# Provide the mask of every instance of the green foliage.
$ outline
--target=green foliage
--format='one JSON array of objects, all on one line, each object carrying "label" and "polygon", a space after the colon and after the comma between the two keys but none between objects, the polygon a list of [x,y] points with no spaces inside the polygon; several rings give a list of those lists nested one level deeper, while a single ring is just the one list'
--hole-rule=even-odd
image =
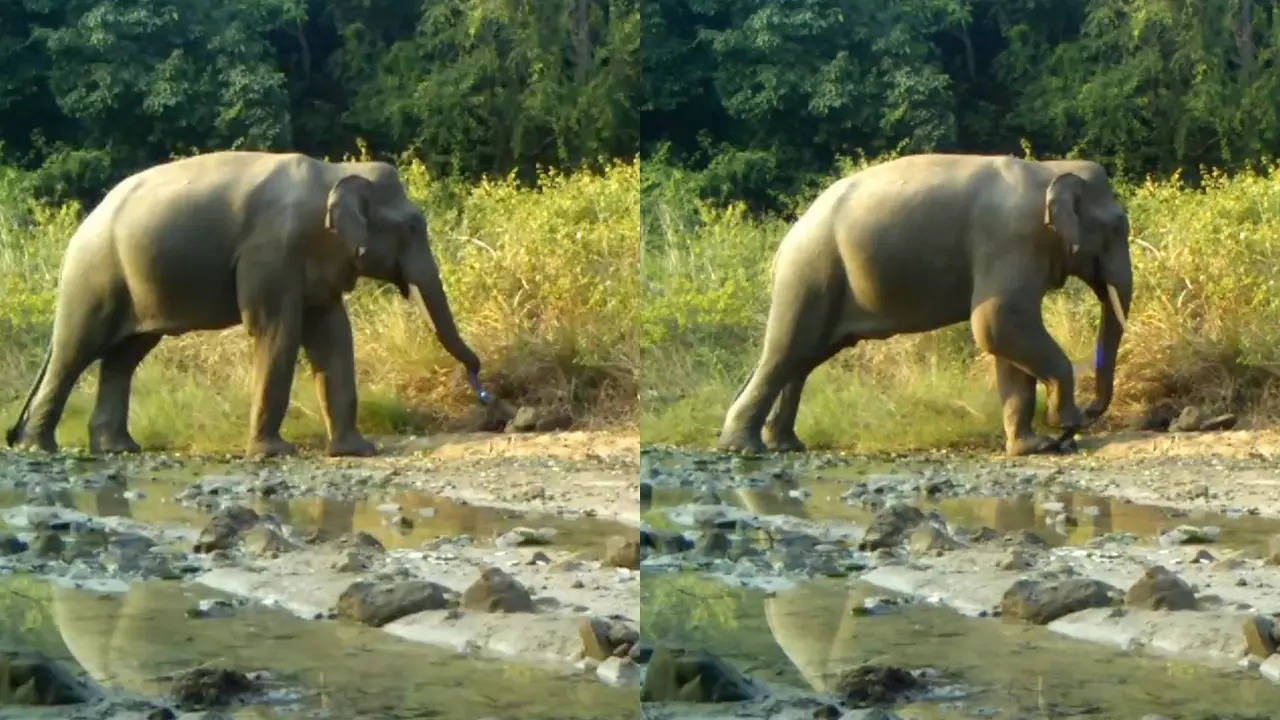
[{"label": "green foliage", "polygon": [[518,170],[523,181],[535,181],[538,166],[601,168],[612,159],[634,157],[638,141],[636,102],[639,16],[634,0],[564,0],[501,2],[475,0],[411,3],[386,0],[15,0],[0,7],[0,111],[0,161],[39,170],[36,189],[45,199],[77,198],[90,205],[124,175],[172,157],[219,149],[290,149],[323,156],[341,156],[365,138],[376,157],[392,159],[408,150],[438,175],[451,174],[473,179]]},{"label": "green foliage", "polygon": [[1280,77],[1276,65],[1280,42],[1273,6],[1260,0],[1213,0],[1197,3],[1154,0],[761,0],[656,0],[646,5],[642,28],[644,156],[665,155],[673,164],[707,173],[699,196],[723,205],[742,199],[755,210],[779,211],[814,180],[830,173],[837,156],[930,150],[1019,154],[1023,137],[1048,157],[1079,155],[1103,162],[1114,173],[1137,179],[1148,173],[1190,172],[1203,165],[1236,170],[1266,161],[1280,142]]},{"label": "green foliage", "polygon": [[[1179,178],[1121,186],[1131,216],[1135,298],[1118,363],[1116,397],[1106,422],[1121,423],[1160,404],[1197,404],[1265,419],[1280,416],[1280,345],[1276,331],[1280,321],[1280,171],[1272,168],[1235,174],[1206,171],[1201,189],[1188,188]],[[643,368],[641,428],[643,442],[707,445],[713,443],[729,401],[757,359],[769,302],[769,266],[789,223],[774,216],[752,217],[741,203],[722,209],[676,200],[657,186],[646,188],[646,204],[662,221],[646,223],[645,284],[640,313]],[[797,430],[813,446],[871,450],[963,444],[999,447],[1002,441],[992,362],[977,351],[965,323],[934,332],[866,342],[836,357],[809,379]],[[1091,399],[1090,360],[1101,309],[1084,284],[1073,282],[1044,300],[1046,325],[1075,361],[1081,401]],[[690,183],[678,170],[667,170],[673,183]]]},{"label": "green foliage", "polygon": [[[460,331],[482,359],[485,384],[506,400],[568,410],[583,427],[634,423],[639,355],[635,321],[640,294],[639,165],[637,161],[609,163],[602,171],[541,172],[536,189],[510,179],[468,184],[455,179],[433,177],[423,162],[414,160],[400,168],[410,194],[427,211],[431,242]],[[355,338],[362,429],[372,434],[433,431],[465,423],[474,401],[457,364],[437,343],[422,305],[404,301],[393,288],[364,280],[348,300]],[[139,442],[177,448],[234,450],[243,442],[251,369],[246,333],[238,327],[219,332],[195,333],[166,339],[141,367],[134,388],[131,423]],[[48,346],[61,253],[82,216],[77,205],[48,206],[31,199],[31,175],[0,167],[0,332],[8,350],[0,356],[0,416],[15,417]],[[323,438],[324,424],[302,359],[285,432],[314,440]],[[89,369],[60,426],[60,442],[82,445],[97,372]]]}]

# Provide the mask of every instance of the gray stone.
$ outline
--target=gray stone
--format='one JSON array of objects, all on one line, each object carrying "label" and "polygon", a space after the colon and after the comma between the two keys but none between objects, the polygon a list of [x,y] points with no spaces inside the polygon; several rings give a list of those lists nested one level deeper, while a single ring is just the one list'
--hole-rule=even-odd
[{"label": "gray stone", "polygon": [[556,535],[556,530],[552,528],[544,528],[536,529],[525,527],[517,527],[501,535],[494,543],[500,547],[513,547],[529,545],[544,545],[552,543]]},{"label": "gray stone", "polygon": [[610,625],[605,619],[594,618],[584,618],[580,621],[579,633],[583,643],[583,656],[601,661],[613,655],[614,644],[609,637]]},{"label": "gray stone", "polygon": [[1100,581],[1074,578],[1056,582],[1045,582],[1026,579],[1018,580],[1004,594],[1001,605],[1001,611],[1004,616],[1028,621],[1037,624],[1046,624],[1062,616],[1089,608],[1117,605],[1122,594],[1118,589]]},{"label": "gray stone", "polygon": [[466,609],[492,613],[534,612],[534,604],[528,591],[513,577],[496,567],[489,567],[483,571],[480,578],[464,591],[461,600],[461,606]]},{"label": "gray stone", "polygon": [[1270,617],[1259,615],[1255,615],[1244,619],[1243,624],[1243,629],[1249,654],[1261,658],[1266,658],[1272,655],[1276,650],[1276,642],[1274,637],[1275,625]]},{"label": "gray stone", "polygon": [[1152,566],[1129,589],[1125,598],[1125,605],[1129,607],[1156,610],[1193,610],[1196,606],[1195,594],[1190,585],[1173,573],[1161,566]]},{"label": "gray stone", "polygon": [[242,673],[232,669],[202,666],[180,674],[174,678],[171,688],[171,693],[179,707],[185,710],[196,710],[208,708],[229,706],[236,697],[254,690],[257,686],[249,677]]},{"label": "gray stone", "polygon": [[1171,547],[1182,544],[1212,543],[1217,541],[1220,535],[1220,528],[1213,526],[1198,527],[1187,525],[1183,525],[1160,535],[1159,540],[1160,546]]},{"label": "gray stone", "polygon": [[0,556],[6,556],[15,555],[24,552],[28,549],[27,543],[18,538],[13,534],[5,532],[0,534]]},{"label": "gray stone", "polygon": [[208,553],[217,550],[229,550],[237,544],[245,531],[257,524],[259,518],[256,512],[246,507],[232,505],[219,510],[212,516],[195,543],[194,550],[199,553]]},{"label": "gray stone", "polygon": [[908,543],[909,549],[915,553],[927,553],[947,551],[957,549],[960,545],[942,529],[931,523],[920,524],[911,534]]},{"label": "gray stone", "polygon": [[620,657],[612,656],[603,660],[596,669],[597,676],[606,683],[615,686],[633,686],[640,682],[641,674],[639,666],[628,657]]},{"label": "gray stone", "polygon": [[758,694],[755,686],[735,669],[708,652],[667,647],[654,648],[648,663],[641,692],[641,700],[645,702],[673,702],[718,703],[750,700]]},{"label": "gray stone", "polygon": [[273,557],[293,551],[295,546],[274,529],[262,525],[246,532],[243,537],[243,547],[249,555],[261,557]]},{"label": "gray stone", "polygon": [[450,597],[451,591],[447,588],[435,583],[423,581],[409,581],[381,584],[365,581],[358,581],[347,587],[337,601],[336,612],[338,617],[355,621],[367,625],[378,627],[410,614],[424,611],[445,609],[454,605]]},{"label": "gray stone", "polygon": [[1029,569],[1034,566],[1034,555],[1026,549],[1014,547],[1015,548],[1009,548],[997,563],[997,567],[1003,570],[1014,571],[1019,571]]},{"label": "gray stone", "polygon": [[606,566],[639,569],[639,542],[637,537],[612,536],[606,542],[603,561]]},{"label": "gray stone", "polygon": [[848,702],[858,704],[880,704],[894,702],[919,685],[917,678],[907,670],[893,666],[865,664],[843,671],[836,681],[835,690]]},{"label": "gray stone", "polygon": [[1259,667],[1259,671],[1264,677],[1273,682],[1280,683],[1280,654],[1272,654],[1263,661]]},{"label": "gray stone", "polygon": [[916,507],[904,504],[892,504],[878,511],[859,546],[863,550],[873,550],[895,546],[902,542],[908,532],[924,521],[924,514]]}]

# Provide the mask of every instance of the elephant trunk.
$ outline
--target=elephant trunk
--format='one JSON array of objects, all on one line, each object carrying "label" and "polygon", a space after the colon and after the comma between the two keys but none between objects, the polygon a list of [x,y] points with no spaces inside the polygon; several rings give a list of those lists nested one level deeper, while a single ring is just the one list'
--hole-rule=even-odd
[{"label": "elephant trunk", "polygon": [[434,326],[437,338],[443,346],[467,371],[474,385],[480,370],[480,362],[477,356],[461,338],[443,288],[438,268],[430,249],[423,244],[403,266],[404,280],[418,288],[424,304]]},{"label": "elephant trunk", "polygon": [[1090,285],[1101,306],[1101,321],[1097,343],[1097,355],[1095,361],[1095,379],[1096,385],[1095,400],[1088,413],[1095,417],[1105,412],[1113,397],[1115,368],[1118,350],[1132,298],[1132,274],[1130,258],[1125,244],[1121,243],[1100,260],[1100,272]]}]

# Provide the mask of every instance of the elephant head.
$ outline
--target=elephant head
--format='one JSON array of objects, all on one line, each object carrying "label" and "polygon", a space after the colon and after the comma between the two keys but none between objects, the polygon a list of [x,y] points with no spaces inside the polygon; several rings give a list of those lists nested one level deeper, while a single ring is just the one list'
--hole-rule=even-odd
[{"label": "elephant head", "polygon": [[1044,162],[1056,173],[1045,192],[1045,224],[1054,230],[1062,241],[1066,272],[1079,278],[1089,285],[1101,305],[1101,320],[1095,360],[1096,399],[1085,411],[1090,420],[1104,413],[1112,400],[1117,352],[1131,303],[1133,286],[1129,242],[1129,222],[1127,213],[1113,195],[1105,170],[1096,163],[1081,161]]},{"label": "elephant head", "polygon": [[467,370],[469,381],[483,401],[486,397],[478,383],[480,364],[478,357],[459,335],[429,242],[425,215],[408,197],[394,168],[382,163],[348,163],[339,166],[338,178],[329,188],[325,211],[325,228],[335,233],[345,241],[360,275],[395,283],[403,297],[408,298],[412,288],[417,288],[442,345]]}]

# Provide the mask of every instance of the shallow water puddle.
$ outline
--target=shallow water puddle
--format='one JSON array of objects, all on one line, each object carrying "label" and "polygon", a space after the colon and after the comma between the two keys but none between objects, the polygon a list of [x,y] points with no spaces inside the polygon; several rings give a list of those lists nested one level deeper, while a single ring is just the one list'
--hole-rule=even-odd
[{"label": "shallow water puddle", "polygon": [[481,660],[399,639],[381,631],[337,621],[307,621],[267,608],[246,606],[225,617],[190,619],[185,613],[202,599],[228,597],[201,587],[166,581],[136,583],[123,593],[101,593],[16,575],[0,583],[0,636],[6,646],[35,649],[79,669],[108,690],[152,696],[163,695],[169,688],[161,677],[205,664],[222,665],[246,672],[269,670],[271,675],[264,688],[281,699],[241,709],[237,716],[267,718],[321,717],[454,718],[628,718],[638,714],[635,689],[613,689],[593,679],[553,674],[532,666]]},{"label": "shallow water puddle", "polygon": [[917,702],[894,709],[903,717],[923,719],[965,717],[1022,718],[1102,717],[1133,718],[1158,711],[1180,717],[1271,717],[1280,699],[1280,688],[1255,676],[1223,672],[1179,662],[1131,655],[1058,636],[1040,627],[965,617],[943,608],[912,604],[887,614],[869,615],[855,613],[867,597],[885,597],[888,593],[861,583],[822,579],[776,593],[733,587],[694,573],[643,572],[642,634],[647,641],[700,647],[716,654],[744,673],[765,682],[829,692],[842,670],[867,662],[912,668],[931,667],[969,690],[962,700]]},{"label": "shallow water puddle", "polygon": [[[379,539],[387,549],[416,548],[437,537],[466,535],[483,542],[519,526],[556,529],[555,546],[567,550],[597,550],[610,535],[634,533],[621,523],[605,519],[532,514],[486,506],[465,504],[425,493],[408,490],[371,490],[371,498],[345,499],[317,495],[283,498],[245,494],[243,502],[260,513],[269,513],[304,532],[319,531],[331,536],[363,531]],[[174,498],[198,478],[189,472],[131,476],[122,483],[91,489],[75,486],[50,489],[43,500],[93,515],[126,517],[150,524],[203,527],[208,514]],[[27,489],[0,489],[0,507],[11,507],[30,502]],[[412,527],[401,527],[390,522],[398,514],[408,518]]]},{"label": "shallow water puddle", "polygon": [[[934,498],[921,494],[911,500],[924,511],[938,511],[950,525],[975,529],[985,526],[998,531],[1033,530],[1052,545],[1082,545],[1095,538],[1114,533],[1130,533],[1141,538],[1154,538],[1181,525],[1216,526],[1222,531],[1217,545],[1238,549],[1264,548],[1269,538],[1280,533],[1280,519],[1246,515],[1229,516],[1212,512],[1183,513],[1166,507],[1136,503],[1088,493],[1043,492],[1004,497],[968,497]],[[760,515],[788,515],[815,520],[842,520],[866,527],[874,517],[874,510],[845,502],[841,496],[850,490],[851,483],[831,480],[804,480],[792,482],[782,480],[759,488],[716,487],[716,495],[723,503]],[[688,488],[654,487],[651,502],[643,509],[647,520],[666,522],[659,517],[664,508],[696,501],[701,491]]]}]

